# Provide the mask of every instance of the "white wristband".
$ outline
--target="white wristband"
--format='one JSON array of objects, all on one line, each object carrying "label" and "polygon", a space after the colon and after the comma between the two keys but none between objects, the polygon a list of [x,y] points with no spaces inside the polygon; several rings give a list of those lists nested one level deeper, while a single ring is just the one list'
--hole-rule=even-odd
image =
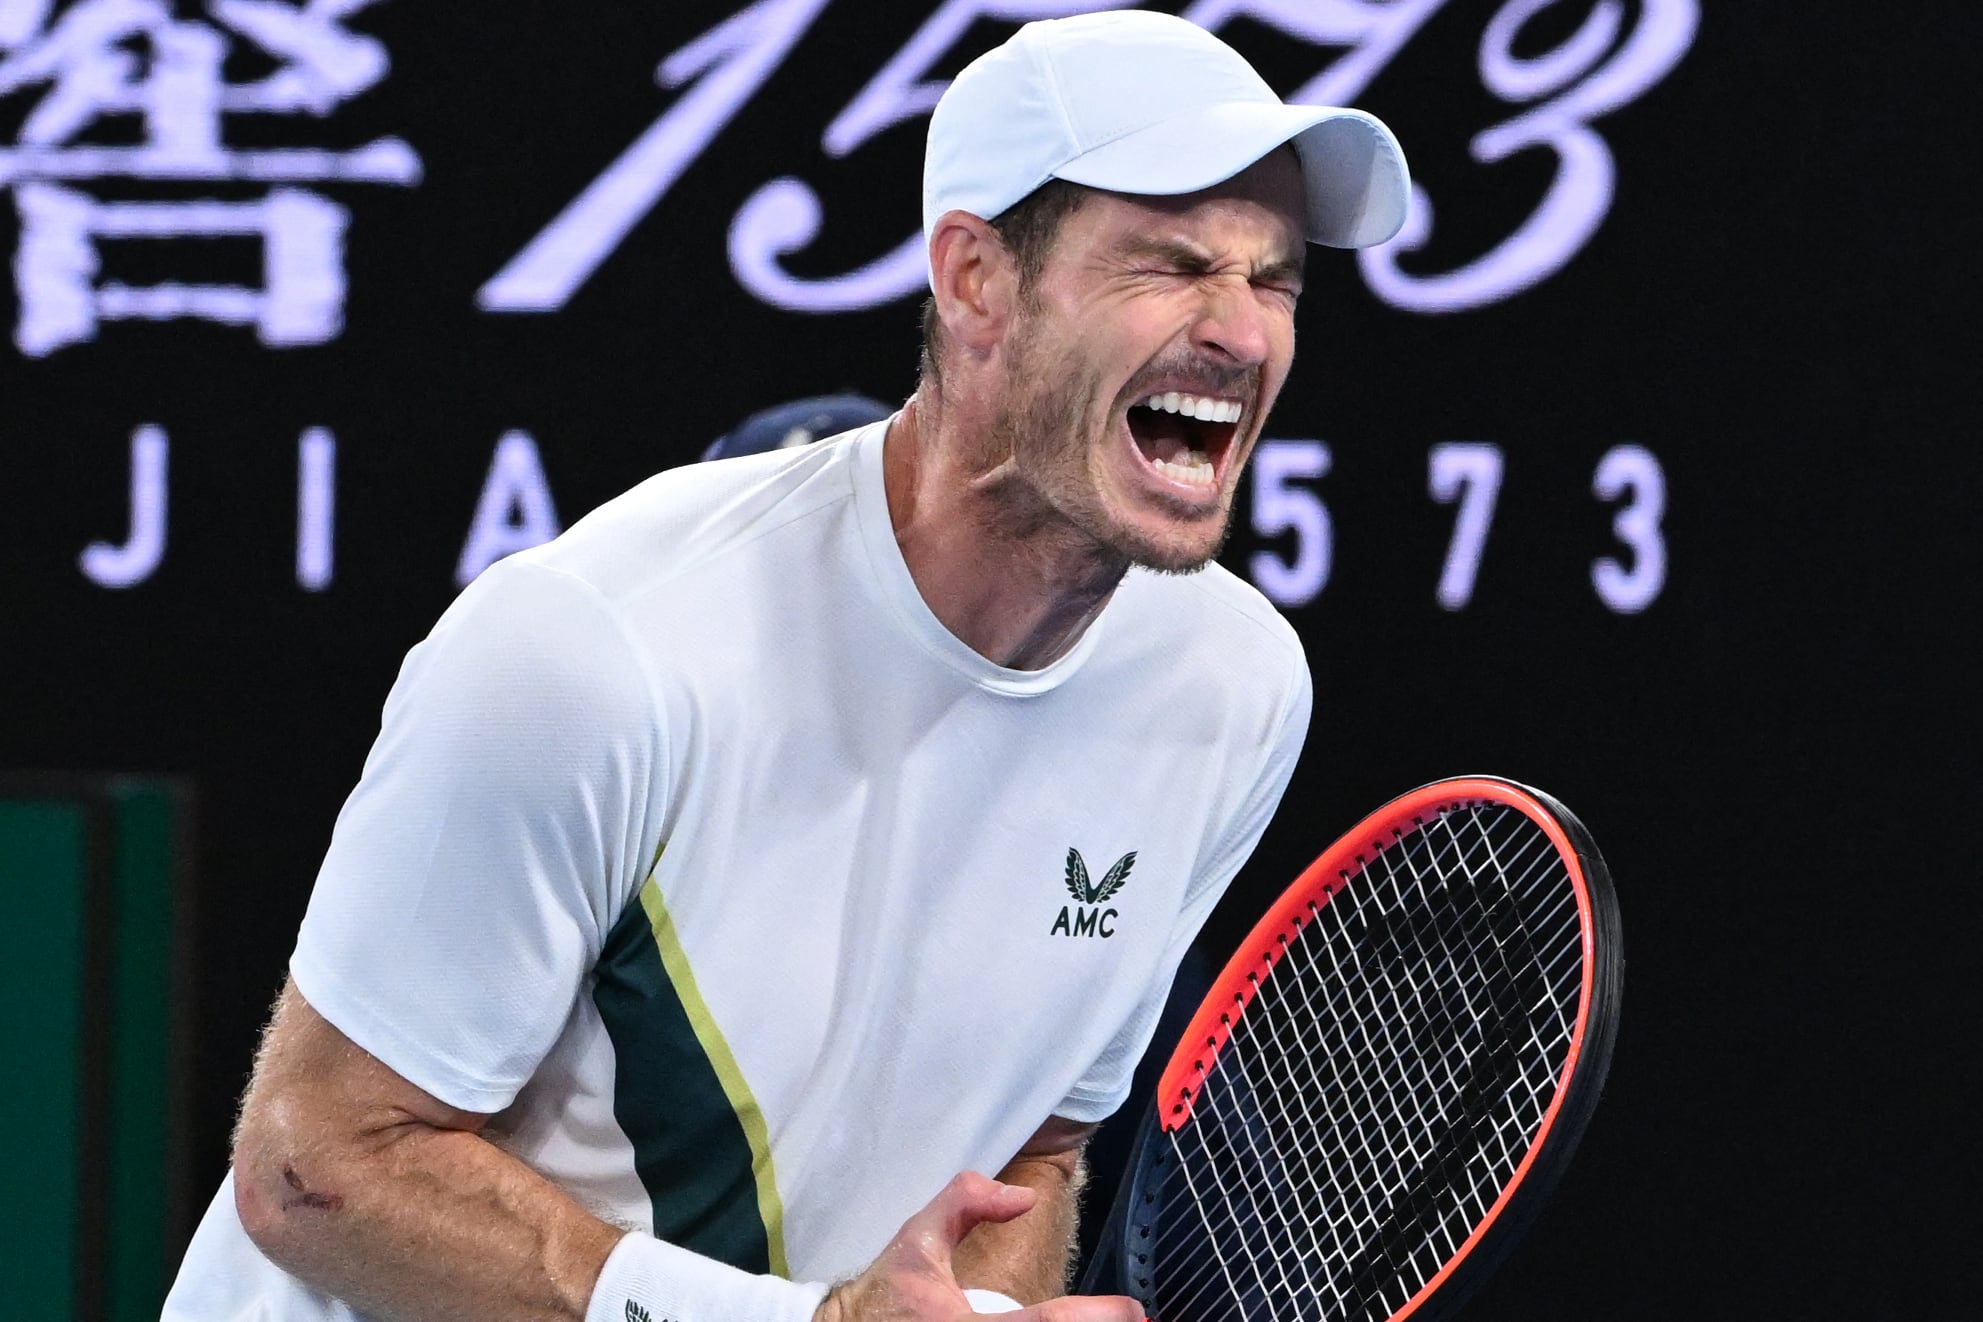
[{"label": "white wristband", "polygon": [[1022,1307],[1017,1300],[993,1290],[977,1288],[967,1288],[963,1292],[975,1312],[981,1314],[987,1314],[1017,1311]]},{"label": "white wristband", "polygon": [[622,1238],[607,1259],[588,1305],[584,1322],[811,1322],[827,1291],[827,1285],[795,1283],[776,1276],[752,1274],[636,1231]]}]

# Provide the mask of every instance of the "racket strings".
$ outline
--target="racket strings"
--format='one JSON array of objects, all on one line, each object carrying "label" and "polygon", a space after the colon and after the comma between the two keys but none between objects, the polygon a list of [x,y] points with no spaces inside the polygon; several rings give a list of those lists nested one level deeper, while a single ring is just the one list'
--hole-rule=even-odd
[{"label": "racket strings", "polygon": [[[1366,1145],[1364,1155],[1368,1158],[1381,1161],[1394,1168],[1405,1165],[1420,1155],[1415,1152],[1401,1154],[1395,1144],[1387,1144],[1381,1152]],[[1356,1073],[1356,1077],[1346,1081],[1367,1088],[1371,1086],[1369,1070],[1360,1068]],[[1395,979],[1386,979],[1383,990],[1388,991],[1394,1004],[1400,1002],[1397,985]],[[1341,1250],[1345,1248],[1355,1249],[1356,1245],[1338,1243],[1336,1257],[1344,1256]],[[1405,1118],[1394,1109],[1390,1122],[1395,1123]],[[1366,1038],[1364,1045],[1366,1049],[1378,1045]],[[1344,1080],[1339,1069],[1335,1081],[1340,1085]],[[1263,1209],[1264,1211],[1281,1210],[1282,1215],[1287,1215],[1283,1209]],[[1215,1098],[1214,1113],[1219,1113]],[[1285,1201],[1277,1198],[1274,1202],[1279,1203]],[[1280,984],[1288,987],[1294,984]],[[1258,1145],[1256,1141],[1253,1146],[1257,1149]],[[1336,1181],[1338,1185],[1340,1191],[1340,1181]]]},{"label": "racket strings", "polygon": [[[1225,1208],[1223,1212],[1258,1228],[1247,1240],[1272,1244],[1276,1229],[1293,1233],[1280,1252],[1284,1261],[1306,1240],[1309,1261],[1351,1260],[1362,1246],[1357,1240],[1342,1238],[1347,1217],[1335,1217],[1329,1224],[1329,1242],[1325,1245],[1315,1232],[1315,1222],[1292,1217],[1285,1208],[1288,1200],[1278,1192],[1280,1186],[1270,1181],[1270,1205],[1259,1220],[1245,1214],[1245,1209]],[[1372,1094],[1388,1089],[1393,1099],[1401,1095],[1416,1099],[1423,1092],[1397,1080],[1374,1078],[1366,1062],[1380,1059],[1374,1043],[1366,1039],[1363,1043],[1365,1055],[1351,1058],[1356,1065],[1353,1078],[1336,1077],[1323,1082],[1327,1090],[1338,1095],[1353,1088]],[[1386,1138],[1387,1147],[1380,1153],[1365,1149],[1364,1157],[1385,1162],[1394,1169],[1408,1166],[1419,1154],[1412,1152],[1401,1154],[1388,1136],[1410,1132],[1414,1124],[1423,1129],[1430,1121],[1421,1111],[1414,1117],[1406,1117],[1394,1107],[1388,1128],[1377,1131]],[[1293,1161],[1273,1143],[1274,1157],[1283,1163],[1282,1180],[1290,1176],[1315,1186],[1326,1180],[1335,1186],[1335,1194],[1345,1202],[1353,1202],[1353,1193],[1325,1169],[1318,1172],[1306,1151],[1295,1152]],[[1290,1045],[1280,1037],[1288,1028],[1287,1016],[1257,1016],[1250,1013],[1240,1024],[1236,1037],[1243,1053],[1250,1049],[1251,1028],[1256,1021],[1268,1024],[1276,1040],[1270,1044],[1270,1049],[1286,1054]],[[1259,1171],[1273,1170],[1260,1148],[1259,1125],[1240,1129],[1247,1141],[1236,1155]],[[1307,1099],[1319,1091],[1313,1079],[1300,1081],[1310,1085],[1293,1093],[1302,1106],[1300,1118],[1305,1128],[1313,1131],[1334,1118],[1314,1116],[1307,1108]],[[1327,1279],[1318,1282],[1312,1269],[1304,1273],[1307,1293],[1320,1300],[1326,1287],[1340,1303],[1340,1287]],[[1208,1113],[1218,1125],[1231,1127],[1222,1102],[1225,1090],[1213,1090]],[[1400,1000],[1394,980],[1385,979],[1394,1007]],[[1282,979],[1268,985],[1278,991],[1299,986]],[[1283,1297],[1291,1293],[1283,1260]],[[1374,1211],[1366,1208],[1361,1213],[1367,1221]],[[1278,1217],[1282,1225],[1269,1227],[1268,1222]],[[1395,1044],[1386,1049],[1395,1054],[1398,1050]],[[1255,1245],[1250,1241],[1245,1247],[1252,1252]]]},{"label": "racket strings", "polygon": [[[1222,1185],[1220,1192],[1226,1203],[1235,1205],[1224,1211],[1236,1224],[1259,1228],[1249,1239],[1257,1239],[1262,1245],[1274,1241],[1266,1224],[1277,1217],[1288,1220],[1287,1198],[1276,1192],[1257,1210],[1237,1204],[1241,1201]],[[1282,1280],[1261,1279],[1256,1283],[1260,1292],[1271,1290],[1285,1297],[1295,1292],[1294,1276],[1303,1276],[1307,1293],[1320,1300],[1325,1288],[1341,1303],[1340,1283],[1324,1280],[1318,1284],[1314,1271],[1288,1270],[1289,1248],[1283,1247],[1281,1260],[1275,1264]],[[1312,1221],[1308,1237],[1309,1259],[1347,1260],[1362,1246],[1353,1239],[1343,1239],[1343,1218],[1338,1216],[1330,1226],[1329,1244],[1324,1245],[1313,1232]],[[1394,1169],[1407,1167],[1422,1155],[1416,1151],[1400,1152],[1397,1145],[1387,1143],[1381,1152],[1367,1145],[1362,1155]],[[1240,1129],[1247,1142],[1235,1145],[1242,1160],[1250,1159],[1256,1167],[1265,1168],[1269,1165],[1258,1139],[1258,1125]],[[1349,1211],[1370,1218],[1374,1209],[1358,1209],[1339,1179],[1329,1177],[1339,1200],[1350,1204]],[[1216,1093],[1209,1112],[1220,1124],[1231,1125]],[[1338,1069],[1336,1081],[1371,1086],[1368,1069],[1356,1071],[1356,1077],[1345,1081]],[[1297,1178],[1316,1179],[1313,1166],[1305,1162],[1292,1163]],[[1250,1242],[1242,1246],[1243,1252],[1254,1252],[1256,1246]],[[1291,1242],[1300,1248],[1303,1238],[1297,1234]],[[1305,1124],[1314,1125],[1314,1117],[1305,1117]],[[1275,1156],[1281,1156],[1278,1145],[1274,1145]],[[1270,1192],[1278,1187],[1269,1183]]]},{"label": "racket strings", "polygon": [[1161,1172],[1146,1182],[1138,1256],[1153,1317],[1173,1322],[1236,1318],[1388,1319],[1460,1252],[1519,1166],[1553,1098],[1574,1031],[1581,984],[1581,926],[1576,900],[1554,848],[1536,825],[1514,809],[1487,806],[1450,811],[1377,851],[1348,886],[1302,924],[1219,1053]]}]

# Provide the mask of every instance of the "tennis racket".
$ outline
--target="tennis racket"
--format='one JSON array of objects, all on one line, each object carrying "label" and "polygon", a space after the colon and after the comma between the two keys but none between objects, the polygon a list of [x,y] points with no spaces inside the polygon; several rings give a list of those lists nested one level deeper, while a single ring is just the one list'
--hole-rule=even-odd
[{"label": "tennis racket", "polygon": [[1598,1099],[1615,1038],[1623,964],[1619,918],[1608,874],[1589,833],[1560,802],[1499,777],[1468,777],[1431,783],[1383,806],[1320,856],[1259,922],[1216,980],[1160,1076],[1154,1107],[1144,1118],[1081,1292],[1135,1296],[1155,1322],[1380,1322],[1449,1316],[1507,1253],[1563,1171]]}]

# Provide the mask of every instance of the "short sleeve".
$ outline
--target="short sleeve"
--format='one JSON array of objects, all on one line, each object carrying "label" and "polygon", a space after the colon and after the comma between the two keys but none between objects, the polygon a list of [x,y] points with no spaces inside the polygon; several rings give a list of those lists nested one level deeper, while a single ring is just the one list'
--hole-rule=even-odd
[{"label": "short sleeve", "polygon": [[381,732],[338,819],[291,959],[291,972],[312,1008],[389,1067],[450,1106],[492,1113],[508,1105],[556,1040],[626,898],[637,888],[659,836],[650,805],[660,801],[663,732],[649,672],[607,600],[580,579],[514,558],[493,567],[468,588],[406,659],[385,705]]},{"label": "short sleeve", "polygon": [[1248,789],[1203,858],[1174,925],[1156,978],[1123,1026],[1081,1080],[1056,1109],[1054,1114],[1076,1122],[1095,1123],[1113,1114],[1128,1097],[1135,1068],[1152,1039],[1179,966],[1201,927],[1261,838],[1287,788],[1307,734],[1312,706],[1312,681],[1297,646],[1294,665],[1272,733],[1263,743],[1265,754]]}]

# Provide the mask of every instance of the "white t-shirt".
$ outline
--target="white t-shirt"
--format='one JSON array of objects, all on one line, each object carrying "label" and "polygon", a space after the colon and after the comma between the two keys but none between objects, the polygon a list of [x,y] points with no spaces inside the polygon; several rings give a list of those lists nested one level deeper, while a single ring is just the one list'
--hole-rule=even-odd
[{"label": "white t-shirt", "polygon": [[[486,1113],[504,1145],[604,1216],[745,1267],[817,1282],[852,1275],[959,1169],[996,1173],[1050,1114],[1097,1121],[1121,1105],[1182,951],[1263,830],[1289,778],[1309,719],[1309,675],[1294,631],[1255,591],[1216,565],[1188,577],[1133,571],[1069,653],[1041,671],[1001,669],[951,636],[924,603],[895,544],[882,484],[883,423],[807,448],[668,471],[602,507],[553,543],[501,561],[463,593],[403,664],[362,777],[340,815],[290,966],[302,993],[327,1020],[403,1076],[451,1106]],[[168,1319],[357,1317],[269,1264],[245,1237],[225,1184],[200,1227],[165,1312]]]}]

